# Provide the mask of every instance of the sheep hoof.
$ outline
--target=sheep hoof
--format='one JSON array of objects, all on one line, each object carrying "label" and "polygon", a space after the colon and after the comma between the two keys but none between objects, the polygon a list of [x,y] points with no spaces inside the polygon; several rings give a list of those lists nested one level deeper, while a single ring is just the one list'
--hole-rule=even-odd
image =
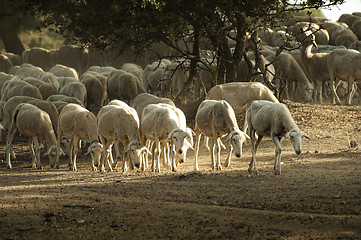
[{"label": "sheep hoof", "polygon": [[73,166],[71,168],[70,166],[70,171],[77,171],[77,168]]},{"label": "sheep hoof", "polygon": [[173,173],[174,172],[177,172],[177,168],[172,168]]},{"label": "sheep hoof", "polygon": [[259,173],[257,169],[248,169],[248,171],[250,174],[259,175]]},{"label": "sheep hoof", "polygon": [[217,170],[222,171],[222,165],[218,165],[217,168]]},{"label": "sheep hoof", "polygon": [[281,174],[281,170],[279,169],[275,169],[274,174],[275,175],[280,175]]},{"label": "sheep hoof", "polygon": [[12,165],[11,164],[7,166],[8,169],[12,169]]},{"label": "sheep hoof", "polygon": [[92,169],[92,171],[96,172],[97,171],[97,167],[93,166]]}]

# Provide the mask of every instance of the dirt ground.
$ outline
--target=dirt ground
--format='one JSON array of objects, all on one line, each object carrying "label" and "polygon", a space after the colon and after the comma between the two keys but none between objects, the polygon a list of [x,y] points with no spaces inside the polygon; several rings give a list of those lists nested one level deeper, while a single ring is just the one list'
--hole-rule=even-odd
[{"label": "dirt ground", "polygon": [[[353,140],[361,145],[361,106],[350,106],[312,105],[287,102],[292,114],[300,129],[304,130],[312,139],[303,139],[303,153],[298,157],[294,152],[288,139],[282,142],[282,172],[280,176],[273,175],[275,148],[271,138],[265,138],[262,142],[256,157],[260,174],[256,176],[247,174],[248,164],[251,158],[250,141],[246,142],[241,158],[232,157],[231,167],[212,173],[210,165],[210,155],[203,147],[200,153],[199,172],[193,172],[193,151],[189,151],[189,156],[186,162],[179,166],[179,171],[174,173],[164,167],[159,174],[153,173],[148,169],[144,172],[132,169],[127,176],[122,176],[120,166],[117,172],[98,173],[90,171],[90,159],[84,155],[79,159],[78,172],[69,172],[67,165],[67,160],[63,158],[60,170],[50,169],[47,159],[43,159],[44,170],[31,169],[29,154],[26,143],[17,142],[15,149],[18,158],[13,161],[13,169],[7,169],[4,160],[5,143],[0,145],[0,239],[361,239],[361,148],[349,148],[347,143]],[[225,159],[226,153],[222,152],[222,163]]]}]

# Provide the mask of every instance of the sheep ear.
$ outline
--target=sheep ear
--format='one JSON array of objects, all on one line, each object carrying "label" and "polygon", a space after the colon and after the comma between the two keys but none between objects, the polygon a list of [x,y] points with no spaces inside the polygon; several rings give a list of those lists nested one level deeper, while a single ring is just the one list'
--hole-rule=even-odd
[{"label": "sheep ear", "polygon": [[166,142],[170,140],[170,139],[173,135],[176,130],[177,129],[173,129],[168,135],[165,141],[166,141]]},{"label": "sheep ear", "polygon": [[290,131],[286,133],[285,138],[286,140],[290,135],[291,131]]},{"label": "sheep ear", "polygon": [[229,133],[225,141],[226,142],[227,142],[232,138],[233,134],[233,132]]},{"label": "sheep ear", "polygon": [[246,139],[250,139],[249,134],[248,136],[245,132],[244,135],[246,138]]},{"label": "sheep ear", "polygon": [[194,149],[191,143],[186,139],[184,140],[184,144],[185,144],[190,148],[193,150],[194,150]]},{"label": "sheep ear", "polygon": [[310,140],[312,139],[304,132],[302,132],[304,137]]},{"label": "sheep ear", "polygon": [[141,152],[147,152],[148,154],[152,154],[151,153],[148,148],[147,149],[144,145],[141,149]]}]

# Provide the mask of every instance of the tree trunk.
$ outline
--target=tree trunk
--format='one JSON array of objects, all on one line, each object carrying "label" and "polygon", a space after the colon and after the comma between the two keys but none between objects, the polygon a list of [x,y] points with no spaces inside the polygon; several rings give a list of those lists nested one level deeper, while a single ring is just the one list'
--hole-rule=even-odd
[{"label": "tree trunk", "polygon": [[16,31],[6,31],[4,32],[0,32],[0,37],[2,41],[6,51],[7,52],[13,53],[21,56],[24,50],[24,47]]}]

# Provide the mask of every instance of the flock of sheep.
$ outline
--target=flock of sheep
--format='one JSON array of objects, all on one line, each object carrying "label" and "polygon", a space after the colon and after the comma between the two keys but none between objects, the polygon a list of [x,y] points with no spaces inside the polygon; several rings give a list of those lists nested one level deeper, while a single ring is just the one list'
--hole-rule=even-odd
[{"label": "flock of sheep", "polygon": [[[1,90],[0,117],[3,131],[7,132],[6,141],[6,157],[7,167],[12,168],[11,160],[15,155],[11,145],[17,130],[22,136],[28,136],[33,168],[42,168],[40,159],[41,147],[44,143],[43,155],[48,155],[51,167],[59,168],[59,157],[64,154],[69,157],[69,166],[72,171],[77,171],[76,162],[81,141],[86,142],[87,152],[91,159],[91,167],[93,171],[112,171],[120,161],[123,173],[128,172],[128,166],[140,168],[143,172],[148,166],[148,159],[151,159],[151,171],[160,172],[161,165],[171,167],[172,171],[177,171],[177,165],[185,161],[188,148],[195,149],[194,170],[198,171],[198,154],[201,135],[211,140],[210,147],[212,170],[221,170],[220,152],[222,147],[227,148],[228,156],[223,166],[229,167],[232,153],[237,157],[241,157],[243,143],[249,138],[252,145],[252,159],[248,169],[250,173],[258,174],[255,159],[256,152],[260,142],[264,136],[270,136],[276,145],[275,174],[281,174],[281,150],[280,141],[282,137],[289,138],[297,155],[301,153],[301,138],[309,136],[298,128],[286,106],[278,101],[273,92],[260,82],[236,82],[212,86],[213,75],[205,71],[199,73],[201,83],[194,91],[198,98],[201,84],[205,89],[205,99],[198,107],[193,130],[187,126],[186,116],[171,99],[179,94],[188,76],[188,72],[176,63],[163,58],[147,65],[143,68],[135,63],[125,63],[118,68],[105,64],[103,56],[97,52],[85,54],[84,50],[72,45],[68,45],[52,51],[39,48],[27,49],[21,57],[13,54],[1,54],[0,63],[0,86]],[[361,32],[357,32],[361,25],[361,17],[356,13],[341,16],[340,22],[331,22],[315,18],[313,23],[299,20],[289,24],[289,28],[303,45],[299,51],[282,52],[279,56],[275,54],[274,47],[284,44],[286,32],[282,30],[259,29],[256,36],[262,47],[261,56],[263,62],[272,62],[270,80],[274,77],[287,79],[287,96],[293,100],[323,102],[324,88],[326,82],[330,83],[332,103],[341,103],[335,88],[341,80],[347,82],[349,87],[347,103],[350,104],[355,91],[354,83],[361,79],[361,53],[345,47],[357,46]],[[238,126],[237,119],[245,115],[245,124],[242,130]],[[313,52],[312,46],[322,50],[330,52]],[[238,77],[243,75],[240,67]],[[226,137],[224,144],[220,139]],[[297,45],[296,41],[288,44]]]}]

